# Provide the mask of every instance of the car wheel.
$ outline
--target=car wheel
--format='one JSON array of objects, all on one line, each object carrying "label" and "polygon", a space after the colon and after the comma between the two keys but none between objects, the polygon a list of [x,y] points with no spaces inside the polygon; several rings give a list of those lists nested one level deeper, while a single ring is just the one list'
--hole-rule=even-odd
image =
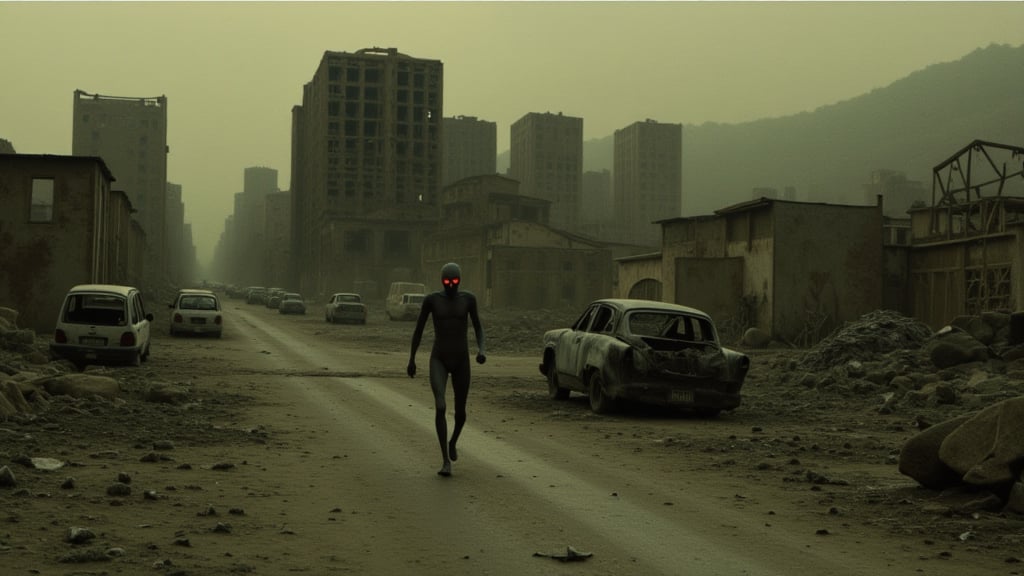
[{"label": "car wheel", "polygon": [[590,378],[589,387],[589,401],[591,409],[594,413],[601,414],[606,414],[614,412],[617,407],[617,402],[607,394],[600,371],[594,371]]},{"label": "car wheel", "polygon": [[570,394],[570,390],[559,386],[557,371],[553,359],[549,364],[547,368],[548,394],[550,399],[555,400],[565,400],[569,398]]},{"label": "car wheel", "polygon": [[151,344],[147,343],[145,350],[141,357],[142,362],[143,361],[147,361],[150,355],[150,345]]},{"label": "car wheel", "polygon": [[141,366],[142,358],[142,351],[136,351],[130,359],[130,365],[137,367]]}]

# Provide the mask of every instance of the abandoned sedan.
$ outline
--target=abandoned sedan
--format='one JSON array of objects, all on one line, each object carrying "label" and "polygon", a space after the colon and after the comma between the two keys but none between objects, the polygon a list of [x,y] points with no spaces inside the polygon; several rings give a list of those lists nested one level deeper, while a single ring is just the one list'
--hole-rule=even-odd
[{"label": "abandoned sedan", "polygon": [[549,396],[553,399],[567,399],[572,389],[588,395],[591,409],[596,413],[607,413],[615,410],[623,400],[691,409],[704,416],[714,416],[723,410],[732,410],[741,404],[740,392],[749,367],[749,359],[745,354],[720,346],[713,320],[705,313],[693,308],[655,301],[623,299],[604,299],[593,302],[570,328],[550,330],[543,335],[544,349],[539,371],[547,377]]}]

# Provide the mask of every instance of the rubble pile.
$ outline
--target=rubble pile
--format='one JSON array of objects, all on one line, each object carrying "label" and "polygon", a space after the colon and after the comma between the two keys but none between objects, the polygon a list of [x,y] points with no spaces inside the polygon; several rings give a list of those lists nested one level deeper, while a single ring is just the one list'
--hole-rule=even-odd
[{"label": "rubble pile", "polygon": [[889,310],[877,310],[864,315],[858,320],[846,323],[804,354],[800,361],[800,367],[809,370],[821,370],[847,364],[852,361],[876,360],[880,355],[899,350],[916,350],[926,343],[932,335],[932,330],[924,323]]}]

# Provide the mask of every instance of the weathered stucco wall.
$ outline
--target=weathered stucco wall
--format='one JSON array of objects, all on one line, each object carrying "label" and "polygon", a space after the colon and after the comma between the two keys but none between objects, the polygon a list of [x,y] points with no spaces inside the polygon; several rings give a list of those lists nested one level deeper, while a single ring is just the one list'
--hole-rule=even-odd
[{"label": "weathered stucco wall", "polygon": [[496,307],[513,307],[535,309],[549,309],[561,307],[582,308],[594,299],[611,296],[612,259],[608,250],[595,248],[567,249],[559,247],[529,247],[492,245],[490,249],[490,265],[489,304]]},{"label": "weathered stucco wall", "polygon": [[[0,206],[4,207],[0,219],[0,305],[19,310],[18,326],[46,334],[52,331],[64,296],[69,288],[80,283],[112,281],[108,263],[103,260],[110,239],[98,230],[105,227],[105,216],[109,198],[109,182],[97,160],[88,158],[0,155]],[[30,222],[33,178],[53,178],[52,220],[45,222]]]},{"label": "weathered stucco wall", "polygon": [[664,300],[665,293],[662,278],[662,256],[659,252],[646,257],[637,257],[622,259],[616,262],[618,280],[613,292],[616,298],[629,298],[634,287],[645,281],[653,281],[662,286],[661,299]]},{"label": "weathered stucco wall", "polygon": [[774,204],[775,243],[774,306],[773,335],[798,344],[815,342],[846,321],[850,321],[881,307],[883,275],[882,260],[882,212],[879,206],[846,206],[779,202]]}]

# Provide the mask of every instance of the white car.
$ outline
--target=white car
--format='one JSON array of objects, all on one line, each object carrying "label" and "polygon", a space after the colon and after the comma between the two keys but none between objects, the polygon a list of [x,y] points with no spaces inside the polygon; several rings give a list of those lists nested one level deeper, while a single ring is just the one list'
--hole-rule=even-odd
[{"label": "white car", "polygon": [[152,313],[146,312],[141,292],[135,287],[119,285],[97,284],[75,285],[67,294],[60,310],[50,348],[53,353],[68,359],[79,366],[91,363],[126,363],[137,366],[150,355]]},{"label": "white car", "polygon": [[354,322],[360,324],[365,324],[367,316],[367,307],[359,294],[353,293],[334,293],[325,306],[325,321],[332,323],[343,322]]},{"label": "white car", "polygon": [[215,293],[209,290],[197,289],[181,289],[174,302],[168,306],[172,309],[169,333],[173,336],[189,334],[198,335],[212,335],[218,338],[222,337],[223,325],[223,319],[221,305],[219,299]]}]

